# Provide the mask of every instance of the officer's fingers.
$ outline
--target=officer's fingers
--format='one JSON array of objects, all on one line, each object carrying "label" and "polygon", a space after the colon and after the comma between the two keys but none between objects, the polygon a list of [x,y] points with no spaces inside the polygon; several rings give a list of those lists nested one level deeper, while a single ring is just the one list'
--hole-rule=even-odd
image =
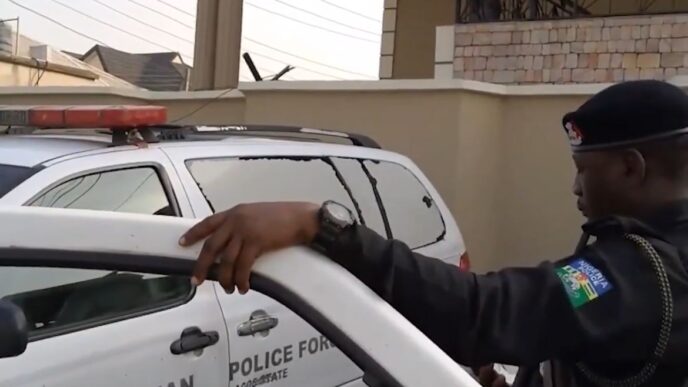
[{"label": "officer's fingers", "polygon": [[218,280],[220,284],[225,290],[228,293],[233,293],[235,288],[234,281],[234,267],[233,260],[224,257],[219,269]]},{"label": "officer's fingers", "polygon": [[256,258],[260,255],[261,249],[257,243],[244,241],[240,254],[235,263],[235,281],[241,294],[245,294],[249,290],[250,284],[249,284],[251,269]]},{"label": "officer's fingers", "polygon": [[221,257],[219,280],[220,283],[227,292],[231,293],[235,290],[234,273],[234,264],[241,249],[242,243],[242,239],[239,237],[233,237],[229,242]]},{"label": "officer's fingers", "polygon": [[490,366],[485,366],[480,368],[478,375],[479,381],[482,386],[491,387],[498,375],[493,369],[493,365],[488,365]]},{"label": "officer's fingers", "polygon": [[233,264],[230,260],[225,261],[227,262],[221,265],[219,269],[218,280],[221,285],[227,293],[233,293],[234,289],[233,274],[234,269]]},{"label": "officer's fingers", "polygon": [[483,367],[471,367],[471,370],[476,377],[479,377],[481,371]]},{"label": "officer's fingers", "polygon": [[226,213],[223,212],[217,213],[206,218],[192,227],[183,234],[178,243],[183,246],[190,246],[207,237],[217,229],[224,221],[226,217]]},{"label": "officer's fingers", "polygon": [[489,364],[479,367],[477,370],[477,376],[484,375],[486,376],[495,373],[493,364]]},{"label": "officer's fingers", "polygon": [[231,260],[232,264],[236,261],[241,251],[241,248],[243,244],[243,239],[239,236],[234,236],[229,242],[225,251],[225,255],[226,259]]},{"label": "officer's fingers", "polygon": [[192,280],[196,285],[200,285],[205,280],[208,271],[220,253],[226,246],[232,235],[232,224],[228,222],[222,224],[204,243],[201,251],[194,267],[193,277]]},{"label": "officer's fingers", "polygon": [[500,375],[499,375],[492,384],[491,387],[509,387],[504,376]]}]

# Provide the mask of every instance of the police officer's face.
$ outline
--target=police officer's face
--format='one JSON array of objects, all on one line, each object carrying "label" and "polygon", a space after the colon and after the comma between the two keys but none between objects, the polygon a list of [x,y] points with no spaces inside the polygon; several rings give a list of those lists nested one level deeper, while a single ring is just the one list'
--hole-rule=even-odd
[{"label": "police officer's face", "polygon": [[631,206],[631,200],[629,193],[635,181],[635,171],[629,167],[628,159],[622,152],[589,152],[575,153],[573,157],[577,171],[572,192],[578,197],[578,207],[585,217],[592,219],[614,214],[623,216]]}]

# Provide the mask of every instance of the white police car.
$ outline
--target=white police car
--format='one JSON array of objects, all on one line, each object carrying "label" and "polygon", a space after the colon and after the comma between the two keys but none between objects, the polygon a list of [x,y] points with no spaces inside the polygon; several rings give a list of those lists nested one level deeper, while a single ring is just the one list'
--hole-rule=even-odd
[{"label": "white police car", "polygon": [[[166,109],[152,106],[108,107],[40,107],[28,108],[0,107],[0,124],[11,125],[7,135],[0,135],[0,206],[22,206],[98,210],[115,217],[112,212],[199,218],[240,203],[277,200],[336,201],[354,208],[359,220],[381,234],[403,240],[418,251],[467,269],[464,244],[458,228],[442,199],[421,171],[406,157],[380,149],[367,137],[315,130],[268,127],[176,127],[166,125]],[[359,386],[364,372],[310,324],[276,300],[275,294],[226,295],[219,285],[207,282],[194,291],[187,278],[105,270],[83,270],[75,268],[5,267],[0,270],[0,297],[19,305],[29,321],[31,343],[26,354],[10,360],[0,360],[0,386],[144,385],[149,386],[253,386],[268,383],[272,386]],[[76,249],[107,237],[113,230],[106,223],[99,230],[79,235],[71,223],[60,226],[63,239]],[[155,253],[161,246],[150,246],[132,230],[131,241],[124,237],[111,245],[136,253]],[[19,228],[11,232],[22,232],[39,242],[45,237],[39,229]],[[321,142],[325,139],[352,142],[355,146]],[[292,271],[319,274],[296,265]],[[359,324],[366,324],[365,316],[359,316]]]},{"label": "white police car", "polygon": [[[349,386],[441,386],[476,387],[477,383],[434,344],[387,304],[342,268],[305,248],[294,248],[274,253],[257,261],[252,278],[252,288],[276,299],[308,321],[329,339],[308,340],[304,345],[291,343],[255,357],[254,362],[264,367],[259,375],[247,381],[230,381],[232,359],[227,350],[232,344],[221,317],[215,310],[212,292],[199,288],[195,297],[204,299],[204,305],[161,309],[155,323],[141,315],[125,317],[112,314],[108,316],[114,323],[87,321],[85,327],[62,325],[55,320],[41,333],[35,329],[37,311],[26,307],[36,295],[32,290],[9,298],[23,308],[7,308],[7,299],[0,302],[0,353],[4,386],[253,386],[270,384],[313,385],[312,381],[293,368],[293,363],[318,351],[341,351],[341,357],[358,365],[364,374],[362,379],[339,384]],[[192,266],[199,249],[182,249],[174,242],[194,222],[190,220],[129,214],[110,215],[99,211],[17,207],[4,207],[0,212],[0,269],[11,265],[20,277],[3,278],[17,284],[28,278],[19,271],[36,271],[44,275],[62,270],[111,271],[118,273],[145,272],[155,274],[129,277],[128,287],[139,285],[147,290],[136,290],[149,296],[161,291],[160,281],[179,275],[188,282]],[[325,381],[321,373],[336,370],[311,368],[311,373]],[[89,284],[74,288],[70,283],[65,291],[87,291]],[[111,300],[109,304],[127,305],[138,300]],[[34,340],[26,346],[28,329]],[[186,325],[181,336],[175,328]]]}]

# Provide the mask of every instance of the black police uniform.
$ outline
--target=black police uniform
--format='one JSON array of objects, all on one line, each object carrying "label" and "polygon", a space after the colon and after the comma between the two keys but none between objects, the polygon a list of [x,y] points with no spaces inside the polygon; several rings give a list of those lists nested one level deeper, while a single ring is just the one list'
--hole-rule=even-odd
[{"label": "black police uniform", "polygon": [[[667,386],[688,386],[688,260],[688,200],[671,204],[646,219],[612,217],[589,222],[583,226],[584,232],[596,238],[593,244],[584,244],[570,257],[529,268],[509,268],[484,275],[462,272],[454,266],[414,253],[402,242],[384,239],[364,226],[357,225],[343,230],[323,247],[328,255],[356,276],[387,301],[457,362],[465,365],[478,366],[494,362],[522,366],[516,384],[542,383],[546,386]],[[688,96],[676,87],[658,81],[637,81],[615,85],[597,94],[576,111],[565,116],[564,123],[574,151],[622,146],[683,133],[688,126]],[[539,378],[540,365],[544,361],[551,372]]]}]

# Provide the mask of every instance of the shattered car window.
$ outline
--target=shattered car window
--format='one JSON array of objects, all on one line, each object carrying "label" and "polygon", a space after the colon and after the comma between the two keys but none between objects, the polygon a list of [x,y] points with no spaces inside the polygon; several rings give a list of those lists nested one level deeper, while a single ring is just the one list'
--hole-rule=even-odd
[{"label": "shattered car window", "polygon": [[348,206],[352,210],[356,208],[339,173],[327,159],[299,157],[301,158],[231,158],[199,159],[187,161],[187,167],[214,211],[222,211],[243,203],[274,201],[305,201],[319,204],[327,200],[333,200]]},{"label": "shattered car window", "polygon": [[393,237],[403,241],[412,248],[418,248],[435,243],[443,239],[445,234],[445,225],[440,212],[435,202],[422,184],[413,173],[401,165],[389,162],[365,160],[364,165],[366,170],[374,181],[384,207],[384,211],[389,222]]}]

